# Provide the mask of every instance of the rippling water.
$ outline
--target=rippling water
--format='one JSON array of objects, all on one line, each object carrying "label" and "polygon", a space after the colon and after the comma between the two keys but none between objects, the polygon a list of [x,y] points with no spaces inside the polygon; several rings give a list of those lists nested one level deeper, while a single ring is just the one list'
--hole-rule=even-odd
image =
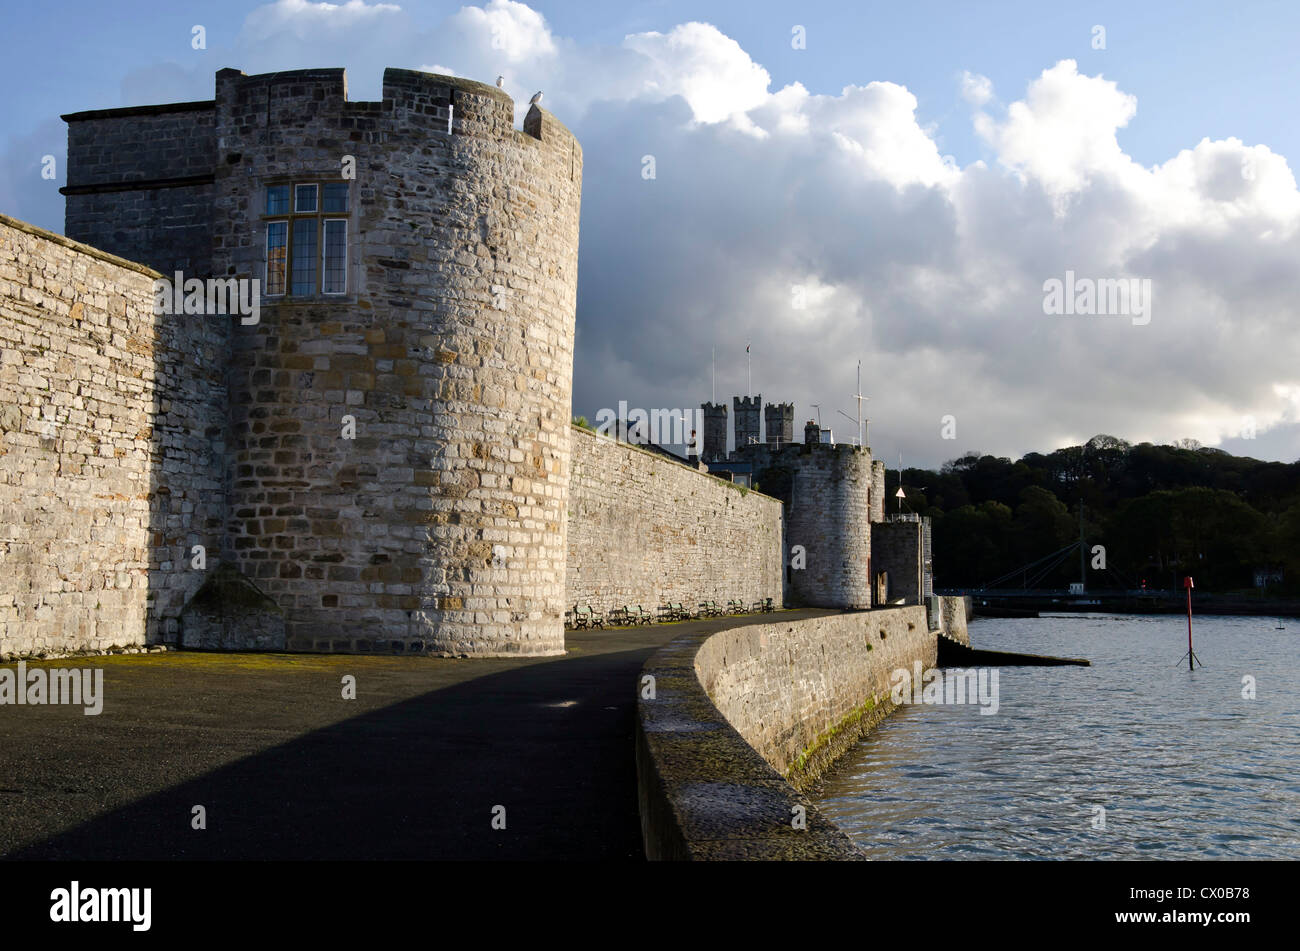
[{"label": "rippling water", "polygon": [[[1186,617],[1085,616],[986,620],[971,624],[971,640],[977,648],[1088,657],[1094,666],[1000,668],[998,713],[981,716],[979,706],[912,706],[899,709],[856,747],[825,780],[816,801],[824,813],[878,859],[1139,859],[1300,857],[1300,620],[1198,616],[1193,623],[1197,654],[1206,666],[1191,673],[1177,661],[1186,649]],[[1256,678],[1256,700],[1242,698],[1244,676]],[[1093,828],[1101,814],[1095,808],[1104,807],[1104,829]]]}]

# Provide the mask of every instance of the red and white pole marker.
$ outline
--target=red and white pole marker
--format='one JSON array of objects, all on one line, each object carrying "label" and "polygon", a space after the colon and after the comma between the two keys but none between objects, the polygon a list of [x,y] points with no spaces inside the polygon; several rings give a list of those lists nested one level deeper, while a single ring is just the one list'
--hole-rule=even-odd
[{"label": "red and white pole marker", "polygon": [[1192,616],[1191,595],[1194,584],[1192,576],[1186,576],[1183,581],[1187,594],[1188,643],[1189,647],[1187,654],[1189,666],[1189,671],[1194,670],[1195,663],[1199,662],[1199,658],[1195,654],[1193,649],[1192,634]]}]

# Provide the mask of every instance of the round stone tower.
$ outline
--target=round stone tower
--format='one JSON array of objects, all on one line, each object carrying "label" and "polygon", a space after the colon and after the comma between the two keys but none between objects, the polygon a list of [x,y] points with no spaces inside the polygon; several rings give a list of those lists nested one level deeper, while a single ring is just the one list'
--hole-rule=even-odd
[{"label": "round stone tower", "polygon": [[263,281],[259,322],[234,329],[231,364],[227,531],[222,553],[284,610],[289,649],[422,652],[480,656],[562,653],[571,398],[582,154],[572,134],[536,104],[516,131],[512,100],[499,88],[451,77],[388,69],[381,102],[348,102],[344,70],[309,70],[250,76],[228,69],[217,74],[214,273]]},{"label": "round stone tower", "polygon": [[811,606],[860,609],[871,608],[870,558],[871,548],[870,516],[872,500],[873,468],[870,450],[845,444],[834,446],[813,442],[772,453],[770,465],[781,468],[789,482],[786,516],[786,545],[804,547],[806,567],[790,572],[791,590],[797,602]]}]

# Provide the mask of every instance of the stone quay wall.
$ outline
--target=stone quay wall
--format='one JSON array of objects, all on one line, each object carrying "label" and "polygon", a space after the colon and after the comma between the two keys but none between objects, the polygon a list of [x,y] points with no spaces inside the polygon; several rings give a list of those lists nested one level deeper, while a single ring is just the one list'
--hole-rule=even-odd
[{"label": "stone quay wall", "polygon": [[966,646],[970,646],[968,624],[974,618],[973,601],[972,596],[940,596],[941,629],[944,635]]},{"label": "stone quay wall", "polygon": [[782,589],[782,503],[755,491],[748,491],[654,453],[575,427],[572,434],[572,468],[570,482],[566,605],[589,604],[601,610],[637,603],[652,613],[661,602],[679,602],[694,609],[701,600],[757,602],[770,597],[779,607]]},{"label": "stone quay wall", "polygon": [[936,633],[928,630],[924,607],[911,606],[833,615],[789,624],[752,625],[730,629],[708,639],[695,657],[700,683],[726,718],[775,770],[800,789],[812,782],[863,733],[893,709],[889,697],[891,672],[920,660],[925,668],[934,666],[937,655]]},{"label": "stone quay wall", "polygon": [[[645,852],[651,860],[788,859],[800,860],[861,859],[863,854],[801,792],[891,710],[890,677],[896,668],[933,667],[937,659],[937,634],[928,630],[922,606],[847,613],[831,612],[809,618],[774,621],[682,636],[655,653],[643,668],[638,713],[637,750],[638,792]],[[793,819],[801,808],[807,828],[796,828]]]},{"label": "stone quay wall", "polygon": [[0,218],[0,653],[34,653],[137,645],[160,638],[162,618],[175,613],[203,582],[203,571],[192,569],[192,546],[205,543],[222,522],[220,479],[222,389],[215,354],[223,330],[203,319],[177,320],[153,315],[153,271],[11,218]]}]

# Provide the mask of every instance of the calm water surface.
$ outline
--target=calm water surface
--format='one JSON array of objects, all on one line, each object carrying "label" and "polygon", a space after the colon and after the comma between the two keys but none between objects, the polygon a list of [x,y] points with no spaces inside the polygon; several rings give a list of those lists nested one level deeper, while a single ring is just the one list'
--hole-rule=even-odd
[{"label": "calm water surface", "polygon": [[[979,706],[906,706],[888,718],[829,774],[815,800],[826,815],[852,836],[874,859],[1060,859],[1300,858],[1300,622],[1295,619],[1196,617],[1194,627],[1197,654],[1206,666],[1191,673],[1177,661],[1186,650],[1186,618],[1087,615],[1033,619],[985,619],[971,624],[972,643],[981,648],[1090,658],[1093,667],[1000,668],[998,713],[981,716]],[[1245,676],[1256,678],[1256,700],[1242,698]],[[1104,808],[1104,829],[1096,828],[1099,807]]]}]

